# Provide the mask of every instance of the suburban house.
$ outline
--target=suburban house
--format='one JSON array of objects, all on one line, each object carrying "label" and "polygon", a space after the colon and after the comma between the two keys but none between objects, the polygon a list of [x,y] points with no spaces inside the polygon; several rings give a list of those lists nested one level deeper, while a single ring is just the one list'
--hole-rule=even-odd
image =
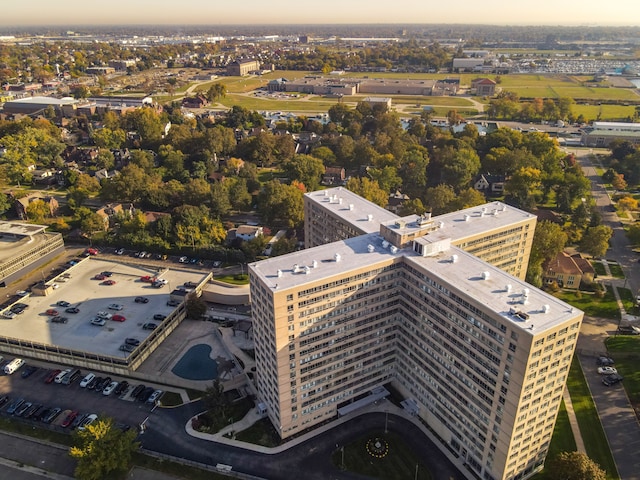
[{"label": "suburban house", "polygon": [[595,271],[591,264],[579,254],[570,255],[564,252],[560,252],[556,257],[551,260],[546,264],[544,269],[543,280],[546,285],[557,281],[558,287],[570,289],[578,289],[582,281],[588,285],[594,281]]},{"label": "suburban house", "polygon": [[409,196],[400,192],[401,191],[396,191],[389,195],[388,203],[385,209],[391,211],[399,216],[401,208],[405,201],[411,200]]},{"label": "suburban house", "polygon": [[250,241],[255,239],[258,237],[263,235],[263,227],[259,226],[241,225],[235,229],[231,229],[228,236],[229,240],[239,239],[243,241]]},{"label": "suburban house", "polygon": [[44,196],[38,193],[34,193],[15,200],[14,206],[15,204],[16,213],[19,219],[24,220],[27,218],[27,208],[31,202],[39,200],[44,202],[47,206],[49,211],[49,216],[54,216],[57,211],[59,206],[58,201],[54,197],[48,196]]},{"label": "suburban house", "polygon": [[339,186],[344,184],[346,177],[346,170],[342,167],[325,167],[325,172],[322,178],[321,184],[329,186]]},{"label": "suburban house", "polygon": [[504,187],[506,179],[505,175],[498,175],[487,173],[483,174],[479,174],[474,182],[474,188],[488,196],[501,196],[504,192]]},{"label": "suburban house", "polygon": [[134,209],[132,204],[122,204],[119,203],[115,204],[107,204],[95,212],[102,218],[104,222],[104,226],[105,230],[109,227],[111,223],[114,219],[116,215],[121,213],[125,213],[133,214]]},{"label": "suburban house", "polygon": [[202,108],[210,104],[205,96],[201,94],[192,97],[188,97],[184,98],[182,102],[182,106],[188,108]]},{"label": "suburban house", "polygon": [[474,79],[471,83],[471,89],[475,91],[476,95],[481,96],[494,96],[496,92],[496,82],[488,78],[480,78]]}]

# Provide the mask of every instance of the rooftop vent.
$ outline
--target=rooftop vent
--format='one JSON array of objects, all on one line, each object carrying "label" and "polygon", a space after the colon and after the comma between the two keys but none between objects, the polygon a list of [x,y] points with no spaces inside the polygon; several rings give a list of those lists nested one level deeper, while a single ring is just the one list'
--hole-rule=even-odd
[{"label": "rooftop vent", "polygon": [[324,197],[328,197],[329,196],[329,192],[330,191],[326,190],[324,192]]},{"label": "rooftop vent", "polygon": [[313,268],[317,268],[318,266],[318,262],[315,260],[312,261],[312,266]]},{"label": "rooftop vent", "polygon": [[344,199],[340,198],[339,197],[338,202],[341,206],[343,202],[343,200]]},{"label": "rooftop vent", "polygon": [[309,266],[305,266],[304,269],[304,273],[308,275],[309,274],[311,273],[311,268]]},{"label": "rooftop vent", "polygon": [[507,210],[507,206],[506,205],[502,205],[501,210],[503,212],[505,212]]},{"label": "rooftop vent", "polygon": [[465,222],[469,222],[470,220],[470,216],[466,214],[464,216],[464,220]]},{"label": "rooftop vent", "polygon": [[542,308],[542,312],[546,314],[549,313],[550,309],[550,306],[548,304],[544,304]]},{"label": "rooftop vent", "polygon": [[445,225],[443,221],[439,221],[441,222],[438,222],[438,228],[442,229],[443,227],[444,229],[444,225]]},{"label": "rooftop vent", "polygon": [[372,214],[368,214],[367,216],[367,220],[370,222],[373,221],[373,216]]},{"label": "rooftop vent", "polygon": [[341,255],[339,253],[335,253],[337,254],[334,254],[334,258],[335,262],[340,262],[341,260]]},{"label": "rooftop vent", "polygon": [[507,284],[505,287],[506,292],[509,293],[512,291],[512,286],[511,284]]},{"label": "rooftop vent", "polygon": [[458,259],[458,255],[452,255],[451,258],[451,263],[457,263]]},{"label": "rooftop vent", "polygon": [[522,294],[523,297],[528,297],[529,295],[530,290],[528,288],[524,288]]},{"label": "rooftop vent", "polygon": [[374,245],[370,244],[368,244],[367,249],[369,253],[373,253],[375,250],[375,249]]},{"label": "rooftop vent", "polygon": [[387,249],[389,246],[390,245],[388,241],[387,240],[383,240],[382,243],[382,247],[385,249]]},{"label": "rooftop vent", "polygon": [[485,280],[486,280],[490,278],[490,273],[489,271],[486,271],[482,272],[482,279]]},{"label": "rooftop vent", "polygon": [[498,209],[494,209],[492,212],[493,217],[494,216],[497,216],[499,212],[499,210]]},{"label": "rooftop vent", "polygon": [[349,204],[349,210],[352,211],[353,211],[355,207],[354,204]]},{"label": "rooftop vent", "polygon": [[277,272],[277,277],[280,278],[284,275],[283,274],[282,270],[278,269]]},{"label": "rooftop vent", "polygon": [[298,264],[294,264],[292,268],[293,272],[294,273],[298,273],[300,270],[300,268]]},{"label": "rooftop vent", "polygon": [[392,245],[390,248],[390,250],[392,254],[396,254],[398,252],[398,248],[396,246]]},{"label": "rooftop vent", "polygon": [[481,217],[484,217],[485,213],[486,215],[487,209],[486,207],[482,207],[481,212]]}]

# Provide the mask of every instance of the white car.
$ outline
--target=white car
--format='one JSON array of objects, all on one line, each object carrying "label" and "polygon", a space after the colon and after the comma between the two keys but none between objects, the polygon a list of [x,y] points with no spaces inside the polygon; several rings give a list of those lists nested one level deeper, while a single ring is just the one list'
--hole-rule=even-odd
[{"label": "white car", "polygon": [[91,414],[86,417],[78,427],[78,430],[83,430],[96,420],[98,418],[96,414]]},{"label": "white car", "polygon": [[111,319],[112,315],[111,313],[104,311],[101,311],[97,312],[97,318],[108,319],[106,320]]},{"label": "white car", "polygon": [[112,310],[116,310],[119,311],[123,309],[123,305],[114,303],[109,305],[108,308]]},{"label": "white car", "polygon": [[608,375],[617,374],[617,369],[613,367],[609,366],[598,367],[598,373],[602,375]]},{"label": "white car", "polygon": [[189,258],[185,256],[181,256],[179,259],[179,263],[186,263],[188,259]]},{"label": "white car", "polygon": [[29,295],[29,292],[28,292],[24,290],[18,290],[17,292],[16,290],[16,295],[17,295],[21,297],[25,297]]},{"label": "white car", "polygon": [[96,317],[97,318],[92,319],[90,323],[93,325],[98,326],[103,326],[106,324],[106,320],[104,318],[100,318]]},{"label": "white car", "polygon": [[124,248],[120,248],[116,250],[115,249],[115,253],[118,255],[123,255],[124,253]]},{"label": "white car", "polygon": [[113,381],[106,387],[104,389],[102,393],[106,396],[110,395],[117,387],[119,383],[120,382],[114,381]]},{"label": "white car", "polygon": [[9,319],[13,319],[16,315],[15,313],[9,310],[5,310],[7,311],[2,312],[2,316],[5,318]]},{"label": "white car", "polygon": [[86,388],[87,385],[95,378],[95,374],[91,373],[89,373],[83,378],[79,385],[80,385],[81,388]]}]

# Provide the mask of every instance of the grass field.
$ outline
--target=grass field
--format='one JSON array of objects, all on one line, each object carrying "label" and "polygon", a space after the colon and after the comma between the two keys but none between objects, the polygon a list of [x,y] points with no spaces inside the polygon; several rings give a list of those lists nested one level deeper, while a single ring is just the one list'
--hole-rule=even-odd
[{"label": "grass field", "polygon": [[606,295],[602,298],[597,298],[593,293],[581,292],[577,296],[577,292],[563,291],[556,292],[553,295],[583,311],[588,315],[601,318],[606,318],[615,320],[620,318],[620,312],[616,300],[610,287],[607,287]]},{"label": "grass field", "polygon": [[629,400],[637,412],[640,408],[640,369],[637,368],[640,363],[640,337],[636,336],[619,335],[621,336],[609,337],[606,342],[607,350],[613,357],[616,362],[616,367],[624,379],[622,383],[627,393]]},{"label": "grass field", "polygon": [[607,472],[607,479],[611,480],[620,479],[603,429],[588,386],[578,359],[574,356],[568,377],[567,384],[578,423],[588,456]]}]

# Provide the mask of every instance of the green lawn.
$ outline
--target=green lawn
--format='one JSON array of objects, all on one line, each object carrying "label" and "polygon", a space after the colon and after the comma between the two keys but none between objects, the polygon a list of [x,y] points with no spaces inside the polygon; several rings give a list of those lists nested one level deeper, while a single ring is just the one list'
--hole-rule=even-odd
[{"label": "green lawn", "polygon": [[604,266],[603,265],[600,261],[591,261],[593,268],[594,266],[595,273],[599,276],[604,276],[606,275],[606,271]]},{"label": "green lawn", "polygon": [[274,447],[280,445],[280,440],[276,431],[268,419],[264,418],[253,425],[249,428],[236,434],[236,439],[243,442],[269,447]]},{"label": "green lawn", "polygon": [[249,283],[248,274],[235,274],[237,275],[232,275],[216,276],[212,279],[219,281],[231,284],[238,285],[246,285]]},{"label": "green lawn", "polygon": [[604,298],[597,298],[592,292],[583,292],[561,291],[552,294],[553,295],[583,311],[590,316],[612,319],[616,320],[620,318],[619,308],[612,291],[608,286]]},{"label": "green lawn", "polygon": [[612,264],[610,262],[609,266],[612,276],[616,278],[625,278],[624,274],[620,265],[616,263]]},{"label": "green lawn", "polygon": [[[409,479],[432,480],[432,476],[428,469],[403,441],[401,437],[392,433],[384,433],[380,431],[371,433],[344,447],[344,470],[357,473],[368,477],[389,480],[405,480]],[[388,454],[381,458],[377,458],[369,454],[367,450],[368,441],[379,437],[388,443]],[[343,452],[339,448],[332,454],[332,461],[338,468],[342,467]]]},{"label": "green lawn", "polygon": [[615,463],[610,451],[607,440],[588,386],[578,359],[574,356],[567,383],[573,406],[588,456],[597,463],[607,472],[607,478],[611,480],[619,479]]},{"label": "green lawn", "polygon": [[[548,462],[562,452],[571,452],[577,450],[575,440],[571,428],[564,400],[562,400],[548,452],[546,462]],[[544,470],[533,477],[533,480],[555,480],[554,473]]]}]

